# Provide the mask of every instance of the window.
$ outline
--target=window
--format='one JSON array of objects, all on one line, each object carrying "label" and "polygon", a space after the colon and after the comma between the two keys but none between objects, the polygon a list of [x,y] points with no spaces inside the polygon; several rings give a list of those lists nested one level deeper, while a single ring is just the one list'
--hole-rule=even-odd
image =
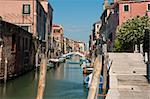
[{"label": "window", "polygon": [[21,26],[21,28],[27,31],[29,31],[29,26]]},{"label": "window", "polygon": [[99,28],[99,25],[97,25],[97,28]]},{"label": "window", "polygon": [[60,30],[59,29],[55,29],[54,32],[55,33],[60,33]]},{"label": "window", "polygon": [[23,14],[30,14],[30,4],[23,4]]},{"label": "window", "polygon": [[129,11],[129,5],[124,5],[124,10],[125,12]]},{"label": "window", "polygon": [[148,4],[148,6],[147,10],[150,11],[150,4]]}]

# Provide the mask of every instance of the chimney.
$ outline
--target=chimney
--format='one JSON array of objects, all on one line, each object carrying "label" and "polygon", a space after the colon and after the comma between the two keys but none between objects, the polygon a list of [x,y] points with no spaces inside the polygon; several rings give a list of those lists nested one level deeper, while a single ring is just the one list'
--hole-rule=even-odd
[{"label": "chimney", "polygon": [[113,3],[115,3],[119,1],[120,0],[113,0]]},{"label": "chimney", "polygon": [[104,0],[103,9],[106,9],[107,6],[109,6],[109,4],[108,0]]},{"label": "chimney", "polygon": [[108,0],[104,0],[104,3],[105,7],[109,5],[109,4]]}]

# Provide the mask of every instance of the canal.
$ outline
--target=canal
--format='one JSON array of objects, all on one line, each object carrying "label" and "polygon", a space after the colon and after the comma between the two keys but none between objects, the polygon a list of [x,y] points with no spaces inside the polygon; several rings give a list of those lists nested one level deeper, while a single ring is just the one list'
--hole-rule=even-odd
[{"label": "canal", "polygon": [[[87,97],[87,93],[88,93],[83,84],[83,78],[82,71],[79,65],[80,64],[71,64],[63,63],[65,64],[61,64],[55,68],[51,68],[51,69],[47,71],[46,80],[46,84],[44,96],[44,99],[86,99]],[[5,84],[0,84],[0,99],[35,99],[37,91],[38,79],[38,71],[33,71],[24,75],[13,80],[11,80]]]}]

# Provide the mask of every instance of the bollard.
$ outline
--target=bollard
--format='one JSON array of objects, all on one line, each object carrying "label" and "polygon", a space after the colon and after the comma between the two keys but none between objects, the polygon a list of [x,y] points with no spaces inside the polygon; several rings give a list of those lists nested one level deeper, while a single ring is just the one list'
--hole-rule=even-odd
[{"label": "bollard", "polygon": [[143,44],[140,44],[140,53],[144,54],[143,53]]},{"label": "bollard", "polygon": [[148,53],[146,51],[145,54],[144,59],[145,63],[148,62]]},{"label": "bollard", "polygon": [[5,64],[4,77],[4,83],[6,83],[7,79],[7,66],[8,62],[6,57],[5,60]]},{"label": "bollard", "polygon": [[134,53],[138,53],[138,45],[136,43]]}]

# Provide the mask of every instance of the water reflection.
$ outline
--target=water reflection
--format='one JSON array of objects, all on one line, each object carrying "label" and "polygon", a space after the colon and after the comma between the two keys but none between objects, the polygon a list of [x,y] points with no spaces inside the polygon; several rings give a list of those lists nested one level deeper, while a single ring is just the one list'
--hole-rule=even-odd
[{"label": "water reflection", "polygon": [[37,84],[37,80],[34,79],[34,72],[31,72],[23,76],[16,79],[12,80],[8,82],[6,83],[8,84],[1,84],[0,87],[1,92],[0,95],[0,99],[31,99],[35,98],[36,94],[36,90],[37,86],[36,88]]},{"label": "water reflection", "polygon": [[[53,69],[49,69],[51,70],[47,71],[45,92],[44,95],[44,99],[86,99],[87,93],[87,89],[84,88],[83,81],[83,77],[82,72],[79,65],[63,64],[62,64]],[[36,97],[37,88],[38,82],[38,71],[33,71],[16,79],[10,81],[5,84],[0,84],[0,99],[35,99]]]},{"label": "water reflection", "polygon": [[76,65],[64,64],[64,66],[60,66],[53,71],[54,72],[53,74],[50,70],[47,74],[47,80],[48,78],[46,86],[46,91],[44,97],[45,99],[49,99],[49,96],[52,99],[86,99],[87,92],[85,90],[83,84],[83,79],[82,72],[79,65]]}]

